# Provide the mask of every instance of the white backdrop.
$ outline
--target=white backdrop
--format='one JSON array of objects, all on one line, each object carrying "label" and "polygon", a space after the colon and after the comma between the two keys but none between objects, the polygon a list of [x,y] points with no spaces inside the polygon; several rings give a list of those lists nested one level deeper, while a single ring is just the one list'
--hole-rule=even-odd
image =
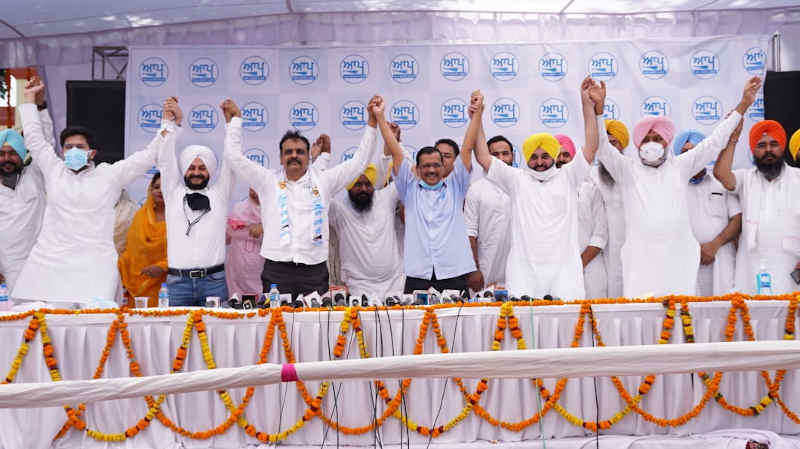
[{"label": "white backdrop", "polygon": [[[769,36],[750,35],[695,39],[606,41],[495,45],[433,45],[308,48],[163,46],[131,46],[127,77],[126,104],[126,155],[143,147],[152,138],[160,120],[160,103],[169,95],[179,96],[187,127],[177,148],[197,142],[212,147],[221,159],[224,122],[217,106],[229,96],[242,107],[245,121],[244,145],[248,157],[273,168],[278,167],[278,139],[289,128],[298,128],[312,140],[323,132],[332,135],[334,163],[343,159],[355,148],[366,123],[365,104],[373,93],[382,93],[390,105],[389,116],[403,127],[402,142],[412,152],[444,136],[461,142],[467,124],[466,104],[471,90],[481,88],[489,106],[486,115],[487,136],[503,134],[517,146],[530,134],[543,131],[571,136],[578,146],[584,139],[578,85],[587,73],[608,84],[607,116],[623,120],[632,132],[633,124],[646,115],[669,115],[679,130],[694,128],[708,134],[721,117],[737,103],[745,80],[754,74],[763,76],[768,59]],[[762,98],[747,113],[744,133],[764,115]],[[750,164],[745,138],[737,151],[736,166]],[[143,200],[147,176],[130,188],[135,201]],[[241,184],[235,198],[243,198],[246,187]]]}]

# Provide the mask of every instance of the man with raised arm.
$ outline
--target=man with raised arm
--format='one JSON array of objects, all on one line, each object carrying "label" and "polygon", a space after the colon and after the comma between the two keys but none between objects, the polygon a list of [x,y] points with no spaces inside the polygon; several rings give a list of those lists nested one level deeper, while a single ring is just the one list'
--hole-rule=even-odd
[{"label": "man with raised arm", "polygon": [[[714,168],[714,175],[727,190],[738,193],[742,210],[742,229],[736,262],[735,290],[749,294],[786,294],[799,289],[795,271],[800,268],[800,209],[797,204],[797,199],[800,194],[800,170],[785,164],[784,154],[787,142],[785,130],[777,121],[765,120],[757,123],[750,129],[749,146],[753,155],[755,167],[745,169],[731,170],[735,145],[728,146],[719,156]],[[760,273],[770,274],[771,292],[766,289],[759,291],[756,280]]]},{"label": "man with raised arm", "polygon": [[[329,255],[329,209],[332,200],[337,193],[343,190],[365,170],[376,146],[376,123],[374,115],[370,114],[367,126],[358,149],[352,158],[334,167],[322,170],[314,166],[309,167],[310,157],[310,147],[308,139],[296,131],[288,131],[282,138],[279,144],[281,167],[280,171],[272,171],[246,158],[241,152],[241,114],[234,101],[226,100],[222,107],[232,112],[226,114],[226,140],[232,143],[225,146],[225,160],[240,179],[257,192],[261,203],[261,213],[263,232],[261,255],[266,259],[262,275],[265,291],[274,283],[282,293],[291,293],[294,297],[315,291],[321,294],[328,290],[328,271],[326,263]],[[368,107],[374,103],[377,97],[373,97]]]},{"label": "man with raised arm", "polygon": [[[689,180],[715,159],[726,146],[740,119],[754,100],[762,81],[756,77],[747,81],[740,101],[734,111],[714,129],[715,130],[692,150],[671,158],[668,148],[674,136],[674,125],[667,117],[647,117],[635,125],[633,143],[638,150],[638,158],[625,157],[610,145],[606,139],[601,139],[598,157],[622,190],[626,223],[626,235],[622,253],[624,292],[625,297],[660,296],[674,294],[695,295],[697,276],[700,260],[700,246],[692,233],[687,202]],[[593,89],[592,96],[597,113],[597,122],[602,134],[607,132],[601,115],[605,98],[605,84]]]},{"label": "man with raised arm", "polygon": [[482,122],[483,96],[478,92],[473,92],[470,104],[471,119],[467,133],[476,139],[475,151],[476,159],[487,172],[487,178],[496,183],[509,195],[511,203],[511,250],[507,261],[506,276],[509,293],[516,296],[527,295],[538,297],[549,295],[566,299],[582,299],[585,295],[582,266],[578,241],[578,189],[588,174],[590,165],[595,156],[597,135],[592,102],[588,97],[589,87],[593,82],[589,77],[581,83],[581,95],[584,112],[586,142],[596,142],[584,147],[572,162],[560,168],[555,166],[561,146],[556,138],[546,133],[533,134],[525,140],[523,146],[523,163],[520,169],[516,169],[491,156],[486,145]]},{"label": "man with raised arm", "polygon": [[404,266],[406,277],[404,291],[408,293],[432,287],[440,291],[447,289],[467,291],[467,275],[475,270],[463,214],[463,206],[470,179],[472,148],[464,148],[454,162],[452,172],[445,177],[444,161],[441,152],[433,147],[424,147],[416,153],[416,176],[412,169],[411,161],[407,159],[384,117],[385,104],[381,100],[374,107],[381,134],[391,150],[393,161],[394,185],[405,208]]},{"label": "man with raised arm", "polygon": [[46,141],[35,102],[37,96],[46,86],[35,78],[25,87],[24,104],[20,106],[26,147],[42,171],[47,196],[42,227],[35,244],[18,278],[12,294],[15,299],[73,304],[86,303],[96,299],[110,301],[115,299],[119,276],[117,268],[117,253],[113,239],[115,215],[114,206],[123,187],[153,167],[159,147],[174,138],[174,132],[164,129],[156,135],[147,148],[113,164],[95,164],[92,160],[98,150],[89,131],[85,130],[66,136],[62,135],[63,160],[57,156],[52,145]]}]

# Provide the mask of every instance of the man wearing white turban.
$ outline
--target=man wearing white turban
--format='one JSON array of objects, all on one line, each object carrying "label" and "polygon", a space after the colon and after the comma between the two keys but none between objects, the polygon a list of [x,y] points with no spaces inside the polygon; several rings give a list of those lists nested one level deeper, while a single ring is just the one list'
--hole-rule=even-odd
[{"label": "man wearing white turban", "polygon": [[[224,266],[226,251],[225,233],[233,182],[233,174],[229,167],[224,166],[214,184],[209,186],[209,180],[216,171],[218,164],[216,157],[210,148],[200,145],[190,145],[182,150],[177,161],[173,142],[161,148],[158,159],[158,168],[161,174],[167,232],[167,249],[168,271],[167,282],[170,306],[204,306],[206,297],[218,297],[221,301],[228,300]],[[165,102],[166,127],[180,126],[183,115],[176,98],[172,97]]]}]

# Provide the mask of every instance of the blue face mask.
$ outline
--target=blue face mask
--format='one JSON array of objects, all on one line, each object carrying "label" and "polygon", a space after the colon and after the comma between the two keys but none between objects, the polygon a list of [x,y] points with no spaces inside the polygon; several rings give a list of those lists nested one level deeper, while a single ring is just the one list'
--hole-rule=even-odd
[{"label": "blue face mask", "polygon": [[88,164],[88,152],[77,148],[72,148],[64,153],[64,162],[67,167],[68,168],[75,171],[79,170]]},{"label": "blue face mask", "polygon": [[419,186],[426,190],[439,190],[443,186],[444,182],[445,181],[441,180],[436,184],[434,185],[430,185],[423,181],[419,181]]}]

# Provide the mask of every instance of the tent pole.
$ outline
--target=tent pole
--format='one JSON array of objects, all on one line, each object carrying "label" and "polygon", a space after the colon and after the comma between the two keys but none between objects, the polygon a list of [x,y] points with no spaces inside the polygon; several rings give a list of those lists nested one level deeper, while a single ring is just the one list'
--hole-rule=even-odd
[{"label": "tent pole", "polygon": [[772,63],[772,70],[776,72],[781,72],[781,35],[779,31],[776,31],[772,36],[771,42],[772,44],[772,52],[773,56]]}]

